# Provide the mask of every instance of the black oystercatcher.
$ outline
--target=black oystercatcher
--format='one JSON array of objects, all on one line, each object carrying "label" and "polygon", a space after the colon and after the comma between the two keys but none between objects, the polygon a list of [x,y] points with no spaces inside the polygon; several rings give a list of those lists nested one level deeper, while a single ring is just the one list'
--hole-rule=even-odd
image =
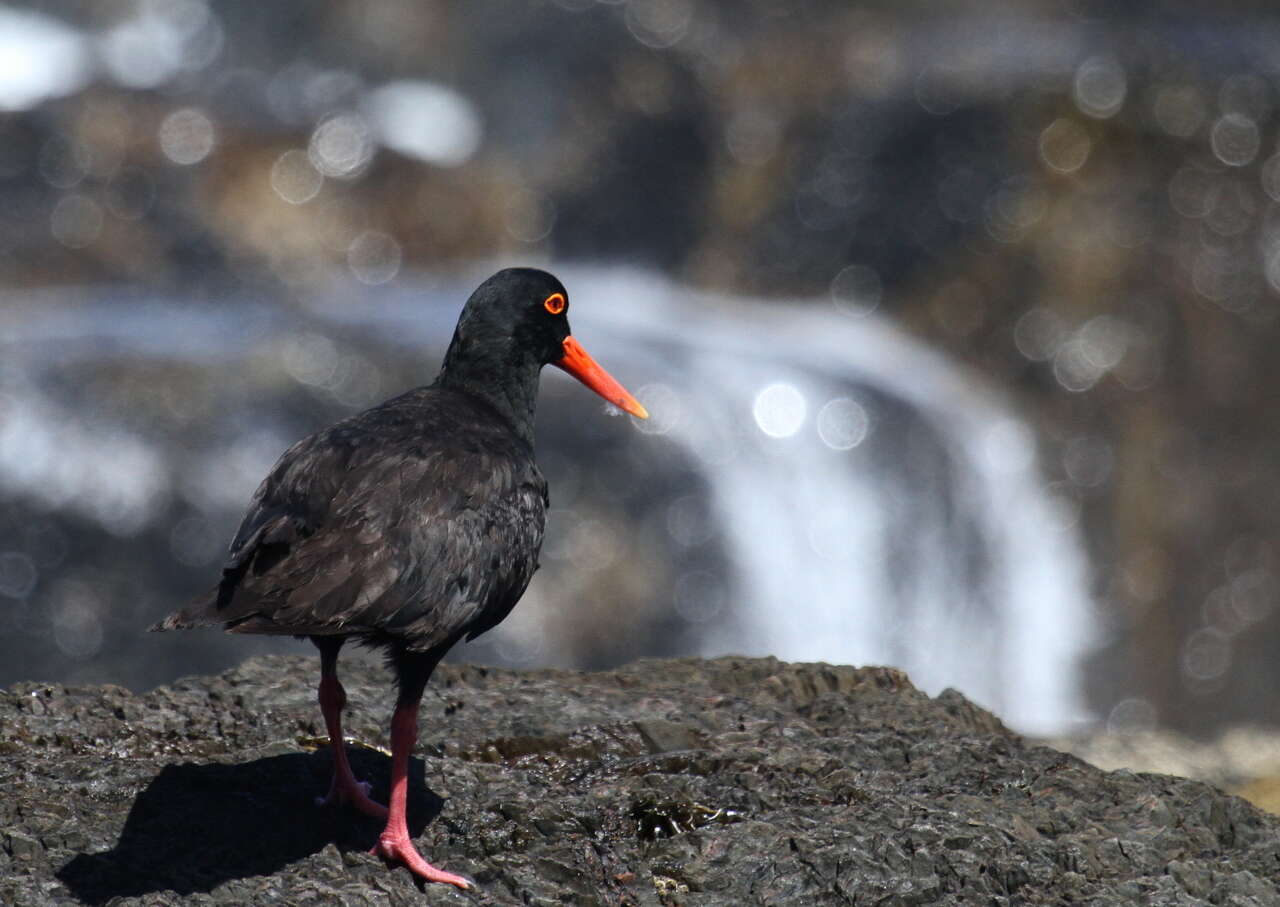
[{"label": "black oystercatcher", "polygon": [[[647,412],[627,391],[592,360],[569,333],[567,291],[554,276],[536,269],[507,269],[486,280],[466,302],[437,380],[314,434],[288,449],[258,488],[228,554],[217,588],[154,626],[157,631],[221,623],[231,632],[309,636],[321,653],[319,700],[333,750],[334,777],[324,804],[346,804],[387,821],[374,852],[429,881],[469,887],[467,879],[432,866],[418,852],[409,836],[405,816],[409,754],[416,739],[419,704],[426,682],[443,655],[462,638],[472,639],[502,621],[520,598],[535,571],[544,527],[547,487],[533,457],[534,404],[542,365],[555,364],[622,409],[643,419]],[[391,722],[392,770],[389,809],[369,799],[369,785],[354,779],[344,748],[340,719],[346,696],[335,671],[339,649],[348,638],[385,648],[398,679],[399,694]]]}]

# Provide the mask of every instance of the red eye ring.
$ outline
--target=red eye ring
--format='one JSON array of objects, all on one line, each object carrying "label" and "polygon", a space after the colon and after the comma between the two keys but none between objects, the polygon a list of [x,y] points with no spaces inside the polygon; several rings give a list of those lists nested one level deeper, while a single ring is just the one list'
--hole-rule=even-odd
[{"label": "red eye ring", "polygon": [[554,315],[558,315],[565,311],[567,303],[565,296],[558,292],[551,295],[545,299],[543,305],[548,312]]}]

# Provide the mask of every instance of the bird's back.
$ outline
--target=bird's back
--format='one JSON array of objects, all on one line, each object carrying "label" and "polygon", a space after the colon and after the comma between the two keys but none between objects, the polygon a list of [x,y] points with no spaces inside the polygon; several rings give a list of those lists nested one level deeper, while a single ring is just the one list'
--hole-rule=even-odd
[{"label": "bird's back", "polygon": [[286,452],[259,487],[229,551],[221,582],[215,590],[157,625],[161,629],[220,622],[235,632],[356,636],[418,652],[484,632],[505,618],[536,570],[545,517],[546,484],[535,464],[531,447],[490,406],[464,393],[430,386],[416,389],[305,438]]}]

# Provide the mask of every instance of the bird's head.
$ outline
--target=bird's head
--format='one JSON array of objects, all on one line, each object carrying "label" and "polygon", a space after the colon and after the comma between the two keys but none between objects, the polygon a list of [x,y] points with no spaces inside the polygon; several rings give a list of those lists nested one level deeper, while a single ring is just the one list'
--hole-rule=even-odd
[{"label": "bird's head", "polygon": [[568,320],[569,300],[567,290],[555,276],[542,270],[530,268],[509,268],[498,272],[481,284],[468,300],[459,321],[454,341],[459,353],[483,349],[490,354],[499,353],[514,366],[519,359],[531,358],[539,365],[552,364],[564,370],[605,399],[627,412],[640,418],[647,418],[647,411],[626,389],[593,360],[571,334]]}]

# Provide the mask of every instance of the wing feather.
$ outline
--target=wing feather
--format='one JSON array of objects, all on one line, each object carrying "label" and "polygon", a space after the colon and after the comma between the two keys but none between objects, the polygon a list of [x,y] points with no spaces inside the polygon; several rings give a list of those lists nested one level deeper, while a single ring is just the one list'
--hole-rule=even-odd
[{"label": "wing feather", "polygon": [[546,486],[527,445],[511,434],[493,411],[465,397],[422,389],[293,445],[263,481],[230,548],[219,589],[164,621],[160,628],[221,621],[232,631],[305,635],[353,634],[395,639],[413,650],[424,650],[468,632],[470,639],[495,625],[508,614],[534,574],[544,526]]}]

